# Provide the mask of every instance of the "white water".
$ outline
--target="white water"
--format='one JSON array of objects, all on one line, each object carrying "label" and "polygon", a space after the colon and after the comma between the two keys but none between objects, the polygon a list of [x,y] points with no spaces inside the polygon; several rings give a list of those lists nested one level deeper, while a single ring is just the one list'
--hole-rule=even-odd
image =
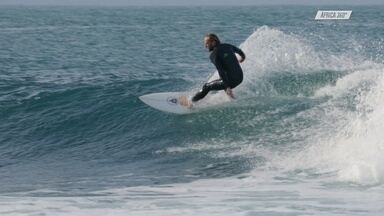
[{"label": "white water", "polygon": [[186,184],[177,184],[154,187],[138,187],[117,189],[93,193],[85,197],[79,196],[47,197],[31,197],[26,194],[20,194],[21,197],[0,197],[0,210],[1,215],[11,212],[15,215],[23,215],[27,213],[31,215],[133,215],[235,215],[337,215],[380,215],[384,209],[382,204],[384,200],[382,187],[360,188],[356,186],[336,184],[326,184],[316,178],[307,176],[303,173],[277,178],[281,173],[264,170],[251,172],[248,176],[242,176],[230,178],[209,180],[201,180]]}]

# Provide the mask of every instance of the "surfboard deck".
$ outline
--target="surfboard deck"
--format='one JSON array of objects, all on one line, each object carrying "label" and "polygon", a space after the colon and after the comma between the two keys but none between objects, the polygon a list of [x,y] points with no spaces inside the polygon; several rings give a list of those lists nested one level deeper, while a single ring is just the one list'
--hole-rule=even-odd
[{"label": "surfboard deck", "polygon": [[191,93],[187,92],[164,92],[160,93],[155,93],[143,95],[139,97],[140,100],[151,107],[161,111],[177,114],[187,114],[191,113],[196,112],[196,108],[191,107],[187,106],[191,103],[190,100]]}]

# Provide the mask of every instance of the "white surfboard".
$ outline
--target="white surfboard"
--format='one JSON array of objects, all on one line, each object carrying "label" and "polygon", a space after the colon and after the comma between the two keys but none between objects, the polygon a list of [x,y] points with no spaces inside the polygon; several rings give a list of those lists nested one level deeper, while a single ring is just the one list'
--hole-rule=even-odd
[{"label": "white surfboard", "polygon": [[190,108],[185,105],[186,100],[189,104],[190,103],[189,98],[191,93],[185,92],[164,92],[160,93],[156,93],[148,94],[138,97],[138,98],[146,104],[156,109],[166,112],[178,114],[187,114],[196,111],[196,109],[194,108]]}]

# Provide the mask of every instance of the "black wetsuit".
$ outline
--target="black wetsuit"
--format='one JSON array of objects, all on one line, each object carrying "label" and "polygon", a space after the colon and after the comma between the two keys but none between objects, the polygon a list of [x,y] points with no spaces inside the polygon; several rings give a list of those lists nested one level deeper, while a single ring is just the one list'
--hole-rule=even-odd
[{"label": "black wetsuit", "polygon": [[234,88],[242,82],[243,78],[243,72],[237,59],[235,53],[237,53],[245,60],[245,55],[242,50],[232,45],[223,43],[224,44],[218,44],[212,51],[210,55],[210,59],[212,63],[216,66],[220,79],[204,84],[203,88],[192,98],[192,101],[195,102],[203,98],[207,95],[209,91],[214,90],[224,90],[228,88]]}]

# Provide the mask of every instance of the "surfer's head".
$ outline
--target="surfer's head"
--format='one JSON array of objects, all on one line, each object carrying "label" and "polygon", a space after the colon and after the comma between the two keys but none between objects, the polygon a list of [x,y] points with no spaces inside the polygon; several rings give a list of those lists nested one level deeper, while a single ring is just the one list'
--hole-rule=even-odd
[{"label": "surfer's head", "polygon": [[214,48],[215,47],[219,44],[220,44],[220,41],[217,35],[213,33],[209,33],[205,35],[204,40],[204,44],[206,48],[210,51],[212,51]]}]

